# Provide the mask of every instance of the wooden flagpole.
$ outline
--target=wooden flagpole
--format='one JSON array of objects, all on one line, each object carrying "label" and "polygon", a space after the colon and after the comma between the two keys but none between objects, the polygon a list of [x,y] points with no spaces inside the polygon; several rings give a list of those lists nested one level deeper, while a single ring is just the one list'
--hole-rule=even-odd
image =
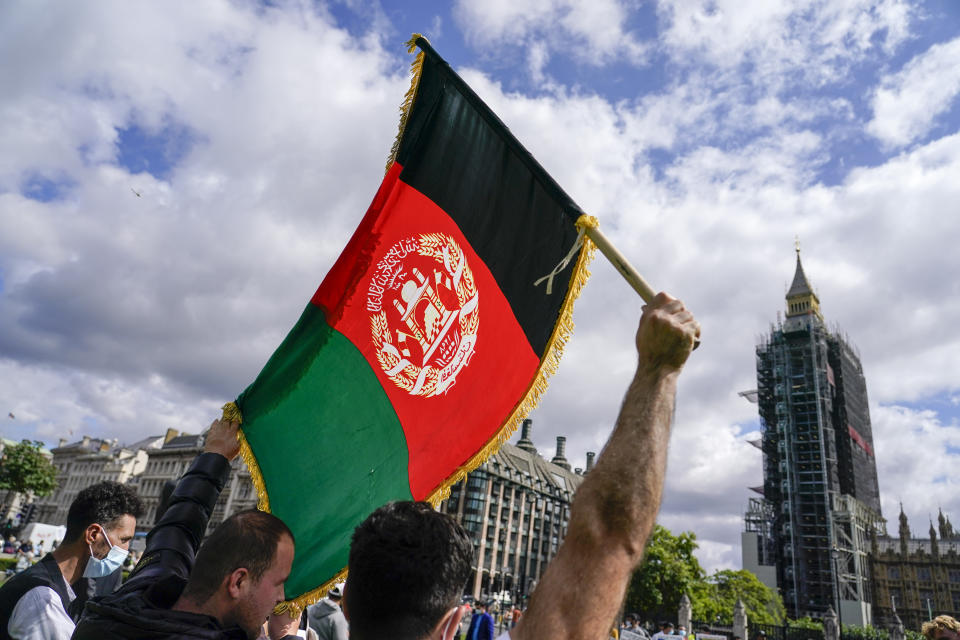
[{"label": "wooden flagpole", "polygon": [[623,255],[610,242],[598,227],[585,226],[585,232],[603,254],[647,304],[657,295],[652,288]]},{"label": "wooden flagpole", "polygon": [[[585,234],[593,241],[596,246],[645,302],[648,303],[655,297],[656,293],[650,285],[630,263],[627,259],[606,237],[596,226],[584,226]],[[699,346],[701,340],[697,339],[694,343],[693,350]]]}]

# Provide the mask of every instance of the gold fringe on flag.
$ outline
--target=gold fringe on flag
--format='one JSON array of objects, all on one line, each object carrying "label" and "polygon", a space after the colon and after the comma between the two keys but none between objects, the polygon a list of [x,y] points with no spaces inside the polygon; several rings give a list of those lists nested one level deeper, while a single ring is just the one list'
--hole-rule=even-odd
[{"label": "gold fringe on flag", "polygon": [[[385,170],[385,174],[389,171],[396,159],[405,129],[417,92],[421,76],[424,57],[424,52],[420,49],[410,66],[411,78],[411,84],[400,107],[401,114],[397,136],[392,146]],[[418,33],[414,33],[409,40],[405,43],[408,53],[413,53],[417,48],[416,41],[420,38],[427,39]]]},{"label": "gold fringe on flag", "polygon": [[[257,496],[257,506],[258,510],[270,513],[269,499],[267,494],[263,477],[255,457],[243,433],[242,429],[238,429],[237,438],[240,444],[240,454],[249,471]],[[243,422],[242,414],[236,402],[231,401],[223,406],[222,420],[241,423]]]},{"label": "gold fringe on flag", "polygon": [[332,578],[319,587],[308,592],[292,600],[281,602],[272,610],[275,615],[279,615],[285,612],[293,619],[299,617],[304,609],[310,605],[314,604],[327,595],[327,594],[337,583],[345,581],[347,577],[347,570],[345,567]]}]

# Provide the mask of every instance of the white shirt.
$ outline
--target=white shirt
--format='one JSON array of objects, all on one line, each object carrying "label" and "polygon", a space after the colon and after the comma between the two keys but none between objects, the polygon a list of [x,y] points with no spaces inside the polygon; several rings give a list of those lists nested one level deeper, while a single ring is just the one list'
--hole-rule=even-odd
[{"label": "white shirt", "polygon": [[[7,627],[8,634],[16,640],[69,640],[76,625],[64,609],[61,598],[52,588],[45,586],[37,586],[25,593],[16,604],[11,614]],[[76,597],[69,585],[66,586],[70,602]]]}]

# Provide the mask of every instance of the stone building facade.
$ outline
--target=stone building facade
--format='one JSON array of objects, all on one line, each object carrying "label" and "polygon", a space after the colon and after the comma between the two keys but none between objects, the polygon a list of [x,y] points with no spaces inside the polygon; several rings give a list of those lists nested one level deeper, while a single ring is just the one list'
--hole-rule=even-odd
[{"label": "stone building facade", "polygon": [[571,501],[585,474],[592,467],[594,454],[587,453],[587,470],[572,469],[565,457],[565,438],[558,436],[556,454],[549,462],[541,457],[530,439],[531,421],[525,420],[522,429],[522,437],[516,446],[507,444],[452,489],[450,497],[440,509],[454,516],[472,536],[475,551],[473,571],[466,592],[477,598],[505,590],[520,600],[530,594],[557,550],[567,531]]},{"label": "stone building facade", "polygon": [[[56,525],[65,525],[70,505],[80,490],[95,483],[108,480],[130,485],[137,491],[145,505],[145,513],[137,522],[137,532],[148,532],[156,522],[157,511],[165,483],[172,483],[182,475],[202,449],[202,436],[185,434],[169,429],[164,436],[155,436],[127,445],[118,445],[116,440],[110,441],[85,436],[80,440],[71,443],[61,440],[60,445],[52,450],[52,461],[57,470],[58,488],[50,496],[36,500],[31,520]],[[256,495],[247,468],[239,457],[232,462],[230,478],[217,503],[209,524],[210,531],[235,511],[256,507]]]},{"label": "stone building facade", "polygon": [[84,436],[81,440],[71,443],[61,440],[59,446],[52,449],[52,461],[57,470],[58,488],[49,496],[37,500],[32,519],[38,522],[65,526],[69,507],[79,491],[86,487],[101,481],[112,481],[136,486],[137,478],[146,467],[149,451],[160,447],[164,441],[164,436],[153,436],[129,445],[118,445],[117,440],[108,441]]},{"label": "stone building facade", "polygon": [[[145,514],[137,523],[137,530],[145,532],[150,530],[156,522],[158,509],[165,485],[176,480],[184,474],[193,460],[202,450],[202,436],[183,434],[172,438],[158,449],[150,451],[149,458],[139,480],[138,492],[145,505]],[[228,481],[218,499],[208,525],[208,531],[211,531],[230,515],[241,510],[256,507],[257,498],[249,472],[239,455],[231,464],[231,471]]]},{"label": "stone building facade", "polygon": [[937,528],[931,521],[928,538],[912,538],[907,518],[901,507],[898,539],[882,536],[874,539],[870,558],[874,589],[873,600],[876,626],[892,627],[895,612],[906,628],[918,631],[923,622],[942,614],[956,616],[960,608],[960,537],[941,511]]}]

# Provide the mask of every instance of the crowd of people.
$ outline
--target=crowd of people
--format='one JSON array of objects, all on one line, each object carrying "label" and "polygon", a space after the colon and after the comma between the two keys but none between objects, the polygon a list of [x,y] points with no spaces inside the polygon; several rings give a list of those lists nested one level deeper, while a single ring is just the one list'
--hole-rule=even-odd
[{"label": "crowd of people", "polygon": [[[294,560],[295,536],[281,519],[253,509],[232,515],[204,538],[208,520],[239,449],[237,423],[218,419],[208,430],[203,450],[176,485],[159,520],[148,535],[142,557],[121,585],[119,579],[143,504],[131,488],[107,481],[81,490],[69,509],[65,536],[59,546],[0,587],[0,638],[101,640],[143,638],[289,639],[298,637],[418,640],[488,640],[492,635],[492,618],[480,607],[463,634],[463,621],[471,607],[460,602],[474,559],[470,536],[454,519],[422,502],[392,502],[378,508],[352,532],[347,581],[297,618],[271,612],[284,598],[284,584]],[[699,335],[699,325],[680,301],[661,293],[644,307],[637,334],[638,366],[603,454],[579,489],[573,503],[566,538],[532,594],[526,610],[498,636],[503,640],[606,638],[617,629],[615,623],[630,574],[641,560],[660,505],[678,376]]]}]

